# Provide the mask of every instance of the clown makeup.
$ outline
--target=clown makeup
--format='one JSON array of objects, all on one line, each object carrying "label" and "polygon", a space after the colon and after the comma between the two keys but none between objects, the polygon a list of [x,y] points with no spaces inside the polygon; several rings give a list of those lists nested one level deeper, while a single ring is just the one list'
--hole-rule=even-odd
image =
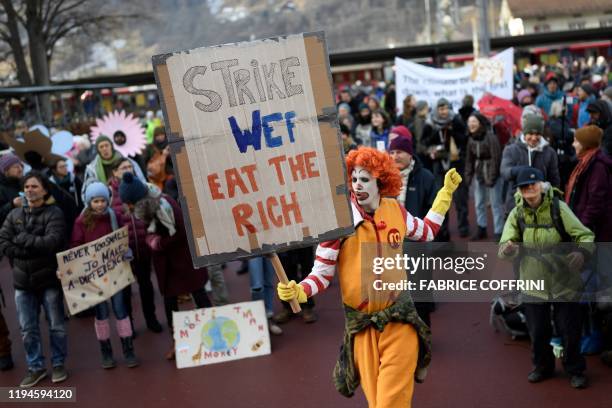
[{"label": "clown makeup", "polygon": [[377,179],[372,176],[366,169],[360,166],[356,166],[351,173],[351,183],[352,189],[355,194],[358,203],[366,212],[371,213],[375,211],[378,207],[380,202],[380,195],[377,183]]}]

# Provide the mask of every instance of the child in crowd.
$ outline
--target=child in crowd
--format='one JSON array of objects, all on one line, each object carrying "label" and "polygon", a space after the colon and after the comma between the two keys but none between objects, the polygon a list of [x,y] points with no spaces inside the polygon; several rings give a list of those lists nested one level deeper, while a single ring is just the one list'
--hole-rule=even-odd
[{"label": "child in crowd", "polygon": [[[76,220],[71,239],[71,247],[75,247],[95,240],[121,227],[119,218],[110,206],[110,193],[107,186],[99,182],[89,184],[85,192],[85,203],[86,207],[83,212]],[[127,366],[131,368],[140,365],[135,355],[132,337],[132,328],[126,307],[122,291],[118,291],[111,299],[112,307],[115,315],[117,331],[121,340],[124,355]],[[106,369],[114,368],[116,364],[113,358],[110,338],[109,307],[106,301],[95,306],[95,326],[96,336],[99,341],[102,355],[102,367]],[[123,259],[127,261],[133,257],[128,247]]]}]

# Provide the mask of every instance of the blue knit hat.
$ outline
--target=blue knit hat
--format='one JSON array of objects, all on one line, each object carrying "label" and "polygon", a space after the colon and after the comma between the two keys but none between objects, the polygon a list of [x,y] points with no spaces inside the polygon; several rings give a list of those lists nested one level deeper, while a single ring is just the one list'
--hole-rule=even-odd
[{"label": "blue knit hat", "polygon": [[127,172],[123,174],[122,181],[119,187],[119,194],[121,199],[123,203],[130,204],[134,204],[146,196],[148,192],[147,186],[132,173]]},{"label": "blue knit hat", "polygon": [[95,198],[100,197],[105,198],[107,202],[110,202],[110,193],[108,187],[104,184],[100,182],[95,182],[87,186],[85,193],[85,200],[87,205],[89,205],[91,201]]}]

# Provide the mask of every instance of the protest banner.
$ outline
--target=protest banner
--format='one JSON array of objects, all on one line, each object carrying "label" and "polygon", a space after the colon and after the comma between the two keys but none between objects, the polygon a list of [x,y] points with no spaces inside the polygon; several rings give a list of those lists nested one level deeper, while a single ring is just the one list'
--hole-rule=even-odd
[{"label": "protest banner", "polygon": [[270,354],[271,350],[266,314],[263,301],[253,301],[208,308],[187,311],[173,312],[175,351],[177,368],[183,368],[218,363]]},{"label": "protest banner", "polygon": [[323,33],[307,33],[243,43],[231,44],[154,56],[153,64],[177,178],[183,212],[187,220],[187,233],[194,266],[200,267],[317,243],[349,234],[353,231],[352,216],[349,204],[341,140],[339,132],[328,57]]},{"label": "protest banner", "polygon": [[510,100],[513,96],[513,73],[514,53],[513,49],[509,48],[490,58],[484,58],[476,59],[473,65],[450,69],[434,68],[415,63],[401,58],[395,57],[396,99],[397,107],[401,110],[406,96],[412,95],[418,100],[425,100],[430,107],[435,107],[436,102],[441,98],[447,98],[456,112],[461,107],[463,96],[470,94],[477,102],[487,92],[504,99]]},{"label": "protest banner", "polygon": [[123,227],[96,240],[56,254],[58,265],[58,274],[69,311],[73,315],[105,301],[124,288],[134,282],[134,278],[129,261],[123,261],[123,256],[129,247],[128,227]]}]

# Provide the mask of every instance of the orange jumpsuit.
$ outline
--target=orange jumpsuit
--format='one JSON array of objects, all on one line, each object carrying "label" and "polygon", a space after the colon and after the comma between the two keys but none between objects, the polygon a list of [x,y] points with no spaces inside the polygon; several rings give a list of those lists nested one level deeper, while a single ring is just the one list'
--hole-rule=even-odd
[{"label": "orange jumpsuit", "polygon": [[[392,304],[397,292],[375,290],[373,284],[376,279],[386,282],[396,282],[407,277],[404,270],[385,270],[380,276],[373,272],[373,257],[393,257],[397,254],[402,254],[402,244],[404,237],[419,241],[432,240],[444,217],[431,211],[424,220],[413,217],[405,211],[396,200],[383,198],[373,217],[367,215],[353,202],[353,211],[356,227],[355,233],[342,241],[338,240],[326,242],[319,245],[313,271],[301,283],[307,295],[311,296],[327,287],[337,267],[343,303],[368,314],[384,309]],[[370,408],[411,407],[415,372],[418,358],[419,346],[416,330],[409,324],[390,322],[381,333],[371,326],[356,334],[354,342],[354,356],[361,383]]]}]

